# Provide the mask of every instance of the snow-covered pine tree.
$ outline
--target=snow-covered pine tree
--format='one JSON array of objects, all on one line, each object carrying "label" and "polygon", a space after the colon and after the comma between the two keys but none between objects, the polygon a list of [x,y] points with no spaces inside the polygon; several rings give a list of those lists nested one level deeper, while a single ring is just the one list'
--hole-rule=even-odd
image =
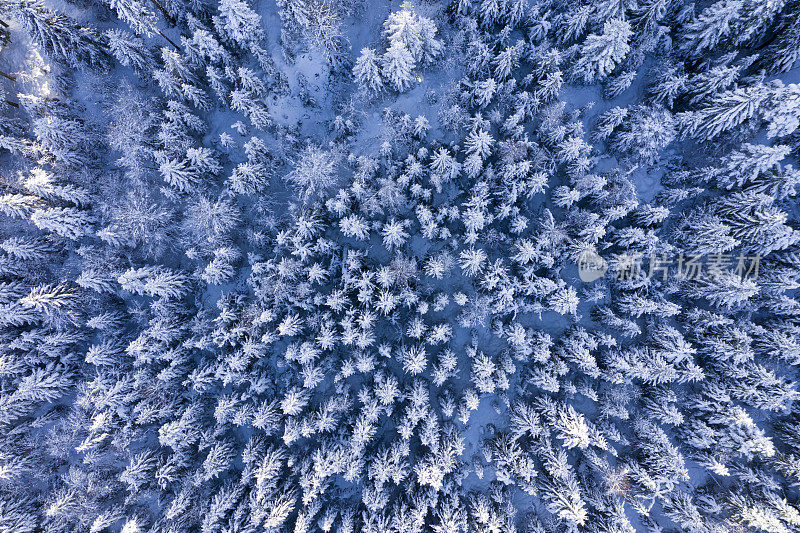
[{"label": "snow-covered pine tree", "polygon": [[588,36],[580,48],[580,57],[572,68],[572,77],[589,83],[603,79],[610,74],[619,63],[623,60],[630,50],[629,42],[633,34],[629,23],[623,20],[609,20],[604,23],[602,34],[595,34]]},{"label": "snow-covered pine tree", "polygon": [[392,43],[381,58],[381,71],[384,78],[393,88],[399,92],[403,92],[411,86],[414,79],[413,71],[417,65],[412,54],[401,40],[397,40]]},{"label": "snow-covered pine tree", "polygon": [[363,48],[353,67],[353,73],[358,84],[361,87],[377,93],[383,88],[383,84],[381,60],[372,48]]}]

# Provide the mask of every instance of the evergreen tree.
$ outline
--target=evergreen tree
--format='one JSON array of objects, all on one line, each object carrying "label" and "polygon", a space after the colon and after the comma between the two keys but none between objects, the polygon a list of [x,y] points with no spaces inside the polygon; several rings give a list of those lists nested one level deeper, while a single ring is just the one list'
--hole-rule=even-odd
[{"label": "evergreen tree", "polygon": [[221,32],[227,37],[239,45],[246,48],[252,44],[260,41],[263,36],[263,29],[261,25],[261,16],[250,7],[245,0],[221,0],[218,7],[219,15],[219,21],[217,24]]},{"label": "evergreen tree", "polygon": [[403,92],[411,86],[413,79],[413,69],[417,66],[413,56],[401,41],[394,41],[384,54],[381,59],[383,77],[396,91]]},{"label": "evergreen tree", "polygon": [[45,7],[39,0],[20,0],[10,5],[11,9],[33,41],[55,60],[70,65],[79,62],[91,67],[107,68],[109,63],[105,48],[98,34],[88,28],[79,26],[75,21],[60,13],[51,11]]},{"label": "evergreen tree", "polygon": [[684,40],[683,49],[695,55],[699,55],[706,51],[713,49],[723,40],[727,38],[735,38],[731,34],[741,18],[741,12],[743,8],[743,2],[739,0],[721,0],[704,9],[696,19],[687,25]]},{"label": "evergreen tree", "polygon": [[364,48],[355,63],[353,70],[354,76],[360,87],[365,88],[377,93],[383,88],[383,81],[381,71],[381,65],[379,57],[375,53],[375,51],[369,48]]},{"label": "evergreen tree", "polygon": [[124,66],[129,66],[141,74],[144,74],[156,67],[155,59],[151,51],[142,40],[121,30],[115,29],[109,30],[105,33],[108,42],[108,47],[113,56]]},{"label": "evergreen tree", "polygon": [[398,43],[402,44],[411,55],[415,63],[421,65],[431,62],[441,53],[442,43],[434,37],[437,31],[435,23],[430,19],[417,15],[409,2],[404,2],[401,6],[401,10],[391,13],[384,23],[384,33],[389,43],[389,49]]},{"label": "evergreen tree", "polygon": [[71,207],[55,207],[53,208],[44,208],[35,210],[31,215],[31,221],[39,228],[43,230],[52,232],[60,236],[72,239],[77,239],[90,233],[95,219],[90,213]]},{"label": "evergreen tree", "polygon": [[629,43],[632,33],[629,23],[623,20],[609,20],[604,23],[603,33],[590,35],[580,47],[580,57],[573,67],[573,77],[588,83],[605,78],[623,60],[630,50]]},{"label": "evergreen tree", "polygon": [[109,7],[117,12],[118,16],[123,20],[128,23],[132,30],[138,35],[142,35],[149,37],[153,35],[158,31],[156,15],[150,10],[140,0],[108,0]]},{"label": "evergreen tree", "polygon": [[300,155],[296,162],[294,170],[287,175],[285,179],[297,187],[304,197],[323,192],[333,186],[336,181],[336,171],[340,156],[336,151],[327,151],[317,146],[309,145]]}]

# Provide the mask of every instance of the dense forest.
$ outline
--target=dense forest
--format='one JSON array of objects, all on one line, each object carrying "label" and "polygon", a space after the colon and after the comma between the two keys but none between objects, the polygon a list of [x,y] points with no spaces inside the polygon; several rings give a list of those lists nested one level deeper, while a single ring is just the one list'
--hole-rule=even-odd
[{"label": "dense forest", "polygon": [[800,0],[258,0],[0,0],[0,533],[147,532],[518,533],[800,532],[800,13]]}]

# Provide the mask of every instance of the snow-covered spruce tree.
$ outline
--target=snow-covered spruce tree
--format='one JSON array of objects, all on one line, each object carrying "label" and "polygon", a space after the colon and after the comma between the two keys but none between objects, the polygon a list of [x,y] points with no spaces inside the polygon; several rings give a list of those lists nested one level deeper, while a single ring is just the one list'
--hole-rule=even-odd
[{"label": "snow-covered spruce tree", "polygon": [[409,52],[417,64],[424,65],[431,62],[438,57],[442,50],[442,42],[435,38],[437,30],[436,24],[430,19],[416,14],[410,2],[403,2],[400,10],[391,13],[384,23],[384,33],[390,48],[397,43],[401,43]]},{"label": "snow-covered spruce tree", "polygon": [[363,48],[354,65],[353,72],[356,80],[361,87],[377,93],[383,88],[384,82],[382,76],[381,60],[372,48]]},{"label": "snow-covered spruce tree", "polygon": [[326,150],[319,146],[309,145],[299,154],[293,170],[286,175],[285,179],[297,188],[302,197],[306,198],[319,193],[323,193],[331,188],[337,182],[337,167],[341,157],[335,148],[331,150]]},{"label": "snow-covered spruce tree", "polygon": [[573,77],[589,83],[605,78],[623,60],[630,50],[629,42],[633,34],[629,23],[623,20],[610,20],[605,22],[601,34],[589,35],[579,49],[580,57],[573,67]]},{"label": "snow-covered spruce tree", "polygon": [[261,21],[261,16],[253,10],[245,0],[221,0],[218,6],[219,18],[214,22],[225,37],[244,47],[257,42],[262,38],[264,31]]},{"label": "snow-covered spruce tree", "polygon": [[39,46],[54,60],[70,66],[80,64],[88,67],[105,68],[109,66],[107,52],[99,34],[89,27],[82,26],[63,13],[50,10],[40,0],[20,0],[10,2],[2,8],[3,12],[15,16],[32,41]]},{"label": "snow-covered spruce tree", "polygon": [[381,58],[381,73],[388,83],[397,91],[402,92],[408,89],[411,85],[414,78],[413,73],[416,63],[412,54],[403,42],[398,40],[392,43]]}]

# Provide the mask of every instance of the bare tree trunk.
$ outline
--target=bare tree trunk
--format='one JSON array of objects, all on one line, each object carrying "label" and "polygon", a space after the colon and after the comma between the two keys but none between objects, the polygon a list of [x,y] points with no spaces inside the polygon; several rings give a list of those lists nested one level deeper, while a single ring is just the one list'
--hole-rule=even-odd
[{"label": "bare tree trunk", "polygon": [[11,81],[16,82],[16,77],[12,76],[1,71],[0,72],[0,76],[1,76]]},{"label": "bare tree trunk", "polygon": [[760,51],[766,48],[772,44],[777,40],[781,33],[776,32],[765,41],[753,48],[754,51]]},{"label": "bare tree trunk", "polygon": [[2,20],[0,20],[0,26],[4,27],[5,28],[9,28],[9,25]]},{"label": "bare tree trunk", "polygon": [[5,100],[6,103],[11,106],[15,108],[19,108],[19,104],[15,102],[9,100]]},{"label": "bare tree trunk", "polygon": [[159,30],[156,31],[176,49],[176,50],[180,52],[181,48],[174,42],[162,32]]},{"label": "bare tree trunk", "polygon": [[170,25],[171,26],[175,26],[176,22],[174,18],[170,15],[161,3],[157,0],[152,0],[152,1],[162,13]]}]

